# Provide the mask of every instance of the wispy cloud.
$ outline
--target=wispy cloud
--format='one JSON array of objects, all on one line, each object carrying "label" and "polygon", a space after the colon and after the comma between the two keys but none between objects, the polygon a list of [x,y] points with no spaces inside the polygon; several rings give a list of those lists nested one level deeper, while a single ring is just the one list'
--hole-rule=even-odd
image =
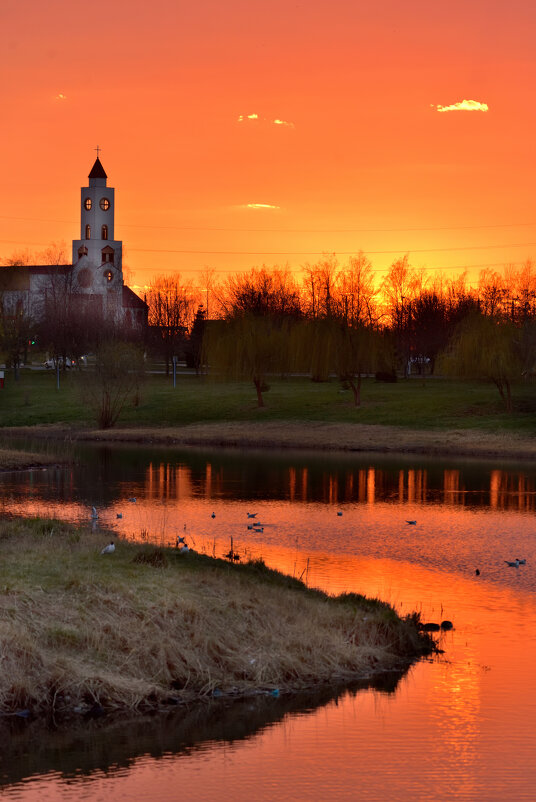
[{"label": "wispy cloud", "polygon": [[56,101],[57,100],[66,100],[67,98],[65,94],[61,93],[60,93],[55,96]]},{"label": "wispy cloud", "polygon": [[478,111],[487,112],[489,108],[487,104],[478,101],[465,99],[446,106],[432,104],[432,108],[434,108],[439,112],[466,111]]},{"label": "wispy cloud", "polygon": [[271,120],[267,118],[263,117],[258,117],[260,116],[256,113],[245,115],[241,115],[237,118],[237,122],[241,123],[251,121],[249,122],[253,122],[266,123],[281,126],[293,128],[295,123],[278,118]]},{"label": "wispy cloud", "polygon": [[248,203],[245,208],[256,209],[269,209],[271,210],[280,209],[280,207],[276,205],[261,203]]}]

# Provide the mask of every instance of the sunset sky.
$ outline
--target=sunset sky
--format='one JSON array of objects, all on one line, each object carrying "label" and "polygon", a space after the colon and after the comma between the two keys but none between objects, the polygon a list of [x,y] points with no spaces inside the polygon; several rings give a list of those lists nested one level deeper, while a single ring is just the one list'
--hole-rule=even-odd
[{"label": "sunset sky", "polygon": [[256,0],[152,0],[95,0],[90,5],[76,0],[4,0],[0,8],[2,111],[0,138],[3,165],[0,192],[0,260],[27,247],[35,252],[53,242],[79,237],[79,188],[86,183],[99,144],[109,184],[116,188],[116,237],[123,240],[131,282],[141,288],[159,274],[176,272],[195,281],[206,266],[215,270],[217,277],[253,266],[288,264],[295,270],[331,251],[343,261],[362,248],[381,276],[394,259],[409,251],[412,266],[461,272],[467,266],[473,279],[481,266],[519,263],[536,256],[535,167],[536,113],[536,58],[534,46],[536,6],[528,0],[454,0],[450,2],[325,0]]}]

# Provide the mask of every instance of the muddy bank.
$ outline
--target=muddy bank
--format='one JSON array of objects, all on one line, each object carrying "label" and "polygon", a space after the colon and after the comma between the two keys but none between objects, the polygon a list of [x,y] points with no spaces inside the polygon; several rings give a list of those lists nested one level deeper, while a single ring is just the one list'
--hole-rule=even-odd
[{"label": "muddy bank", "polygon": [[31,436],[48,438],[111,442],[170,444],[185,446],[255,448],[266,449],[298,449],[355,452],[398,453],[437,456],[450,456],[523,460],[536,460],[536,440],[516,433],[491,433],[473,429],[449,430],[410,430],[393,426],[314,422],[269,421],[265,422],[233,422],[205,423],[163,428],[117,428],[105,430],[66,428],[60,425],[3,429],[4,436]]}]

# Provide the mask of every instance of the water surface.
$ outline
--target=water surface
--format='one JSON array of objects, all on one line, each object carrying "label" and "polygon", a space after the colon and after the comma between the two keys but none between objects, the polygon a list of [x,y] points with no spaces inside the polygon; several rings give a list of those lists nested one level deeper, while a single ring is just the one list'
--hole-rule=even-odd
[{"label": "water surface", "polygon": [[[0,476],[0,489],[4,514],[46,514],[89,523],[91,505],[97,506],[96,551],[106,540],[104,526],[124,537],[173,544],[180,533],[196,548],[219,556],[229,549],[230,537],[242,556],[262,556],[267,563],[333,592],[351,590],[391,601],[402,613],[418,608],[426,620],[452,619],[456,629],[442,636],[443,658],[418,663],[402,677],[394,676],[369,689],[329,689],[305,698],[258,698],[233,705],[215,705],[133,724],[86,722],[76,731],[60,729],[36,740],[32,724],[9,730],[13,751],[1,764],[6,799],[175,799],[404,800],[533,799],[536,697],[533,685],[536,650],[535,510],[536,469],[514,464],[500,467],[487,463],[301,454],[278,456],[233,452],[181,452],[175,449],[118,448],[106,446],[77,448],[74,467]],[[524,557],[527,565],[508,569],[503,560]],[[247,528],[255,520],[264,524],[262,533]]]}]

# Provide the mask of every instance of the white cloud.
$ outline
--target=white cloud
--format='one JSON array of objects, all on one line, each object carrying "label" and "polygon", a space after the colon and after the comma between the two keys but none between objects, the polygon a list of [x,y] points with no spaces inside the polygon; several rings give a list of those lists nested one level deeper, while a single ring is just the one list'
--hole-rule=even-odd
[{"label": "white cloud", "polygon": [[432,104],[432,107],[437,109],[438,112],[465,111],[478,111],[487,112],[489,107],[486,103],[482,103],[478,101],[464,99],[448,106],[436,105]]},{"label": "white cloud", "polygon": [[57,94],[59,95],[56,95],[55,99],[60,100],[65,100],[67,99],[65,94],[61,93]]},{"label": "white cloud", "polygon": [[267,204],[261,203],[248,203],[245,208],[258,209],[280,209],[280,207],[276,205]]},{"label": "white cloud", "polygon": [[268,120],[267,118],[261,117],[256,113],[254,113],[247,115],[240,115],[236,121],[240,123],[250,121],[257,121],[261,123],[267,123],[287,127],[294,128],[294,123],[284,120],[277,118],[273,120]]}]

